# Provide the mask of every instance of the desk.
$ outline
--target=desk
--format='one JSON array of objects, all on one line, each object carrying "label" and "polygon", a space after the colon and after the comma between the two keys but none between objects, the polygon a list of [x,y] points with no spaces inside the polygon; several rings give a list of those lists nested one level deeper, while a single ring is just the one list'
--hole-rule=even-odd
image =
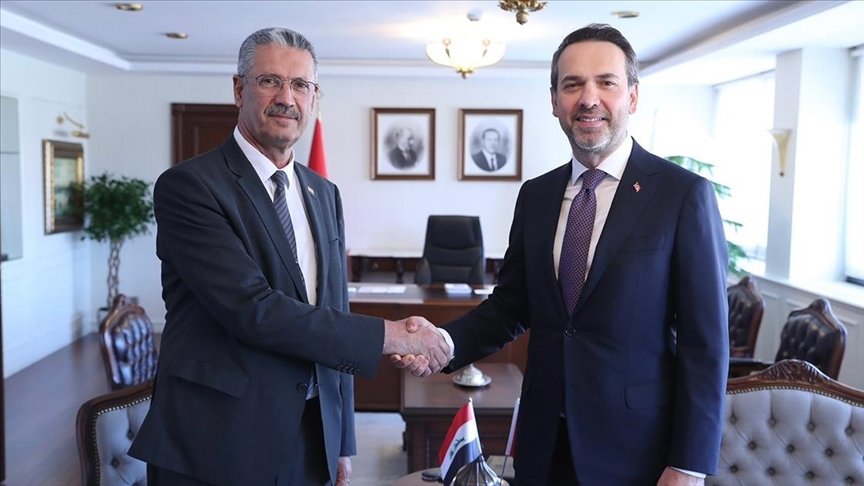
[{"label": "desk", "polygon": [[435,375],[425,378],[418,378],[406,372],[402,376],[403,391],[400,412],[406,424],[405,439],[408,462],[408,473],[438,466],[438,451],[457,411],[468,399],[472,398],[483,454],[503,454],[505,450],[515,401],[521,393],[522,374],[515,365],[508,363],[490,363],[479,366],[481,370],[492,378],[491,385],[481,388],[468,388],[455,385],[452,381],[453,375]]},{"label": "desk", "polygon": [[[363,280],[363,276],[372,272],[385,272],[395,276],[395,283],[403,283],[405,272],[415,272],[418,262],[421,258],[422,252],[390,250],[384,251],[371,251],[351,252],[348,257],[350,273],[352,282],[359,282]],[[486,282],[496,282],[497,274],[503,260],[503,252],[489,252],[485,262]]]},{"label": "desk", "polygon": [[[351,292],[349,298],[351,312],[384,318],[390,320],[397,320],[413,315],[424,316],[436,325],[445,324],[472,309],[487,297],[483,295],[448,295],[441,285],[419,286],[411,284],[404,284],[405,292],[397,294]],[[395,412],[400,409],[401,389],[400,371],[390,364],[386,357],[382,357],[377,376],[371,380],[359,376],[355,377],[355,411],[384,411]],[[505,346],[502,350],[478,362],[478,364],[503,362],[515,364],[524,372],[527,358],[528,336],[521,336],[518,340]],[[362,284],[348,285],[355,289],[371,285],[380,286],[380,284]]]}]

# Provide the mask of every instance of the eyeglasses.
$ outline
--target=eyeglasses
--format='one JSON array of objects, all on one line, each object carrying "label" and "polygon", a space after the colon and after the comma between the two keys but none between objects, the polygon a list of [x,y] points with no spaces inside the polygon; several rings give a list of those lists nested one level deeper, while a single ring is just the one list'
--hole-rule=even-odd
[{"label": "eyeglasses", "polygon": [[[317,83],[299,78],[284,79],[272,74],[263,74],[254,78],[257,88],[264,92],[277,93],[281,92],[286,83],[295,97],[302,98],[306,98],[319,91],[319,87]],[[246,75],[240,75],[242,78]]]}]

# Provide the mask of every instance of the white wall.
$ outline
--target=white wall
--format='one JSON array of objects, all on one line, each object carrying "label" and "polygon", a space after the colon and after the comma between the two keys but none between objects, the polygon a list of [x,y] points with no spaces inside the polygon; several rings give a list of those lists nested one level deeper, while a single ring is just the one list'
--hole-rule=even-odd
[{"label": "white wall", "polygon": [[81,232],[75,232],[45,235],[44,224],[42,139],[51,139],[83,143],[85,152],[85,170],[89,170],[91,155],[87,141],[71,137],[57,126],[56,117],[64,112],[79,120],[86,119],[86,78],[82,73],[62,68],[0,48],[0,94],[18,99],[20,145],[23,257],[3,263],[2,273],[4,372],[7,376],[67,344],[89,328],[87,324],[94,319],[90,299],[90,242],[80,240]]}]

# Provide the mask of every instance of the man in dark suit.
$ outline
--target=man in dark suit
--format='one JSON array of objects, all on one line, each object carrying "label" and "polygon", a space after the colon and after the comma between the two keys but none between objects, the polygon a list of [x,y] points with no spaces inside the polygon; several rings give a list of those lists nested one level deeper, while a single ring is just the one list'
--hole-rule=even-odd
[{"label": "man in dark suit", "polygon": [[[632,46],[611,26],[593,24],[568,35],[553,56],[551,80],[552,111],[570,142],[574,157],[566,164],[525,183],[519,192],[507,250],[494,292],[480,306],[444,327],[451,337],[455,356],[447,370],[455,370],[494,352],[527,330],[531,332],[518,420],[515,466],[517,485],[649,485],[701,484],[717,468],[728,360],[726,285],[727,247],[711,183],[646,151],[627,135],[628,116],[636,111],[638,96],[638,66]],[[423,365],[406,356],[402,366]]]},{"label": "man in dark suit", "polygon": [[408,128],[403,127],[396,130],[394,137],[396,144],[388,153],[389,160],[393,166],[399,169],[407,169],[412,167],[417,164],[418,158],[417,153],[414,147],[414,137],[412,131]]},{"label": "man in dark suit", "polygon": [[[157,225],[157,253],[162,263],[163,296],[167,311],[153,398],[148,414],[130,449],[130,454],[147,462],[150,486],[202,484],[239,485],[348,485],[351,471],[350,456],[355,455],[353,373],[374,376],[382,353],[407,353],[410,347],[443,366],[448,361],[442,336],[429,322],[416,317],[398,323],[348,313],[345,243],[340,196],[337,187],[295,161],[293,147],[314,111],[317,98],[317,63],[312,46],[301,34],[285,29],[266,29],[251,34],[241,46],[233,93],[239,110],[237,129],[222,146],[165,171],[156,184],[154,194]],[[408,335],[408,323],[420,329]]]},{"label": "man in dark suit", "polygon": [[497,171],[505,165],[507,161],[506,154],[499,152],[500,138],[500,133],[495,128],[487,128],[482,132],[481,139],[481,150],[472,154],[472,158],[477,166],[484,171],[493,172]]}]

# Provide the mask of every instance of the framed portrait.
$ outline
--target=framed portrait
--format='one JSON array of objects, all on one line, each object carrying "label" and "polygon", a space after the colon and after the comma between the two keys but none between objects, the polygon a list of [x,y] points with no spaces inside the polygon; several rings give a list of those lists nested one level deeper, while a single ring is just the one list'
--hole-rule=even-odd
[{"label": "framed portrait", "polygon": [[45,219],[45,233],[48,234],[79,230],[83,227],[83,202],[84,164],[83,148],[82,144],[48,140],[43,140]]},{"label": "framed portrait", "polygon": [[376,180],[435,180],[435,108],[372,108],[372,130],[371,179]]},{"label": "framed portrait", "polygon": [[522,122],[523,113],[521,109],[504,110],[492,109],[460,109],[458,162],[459,180],[486,180],[515,181],[521,180],[522,172]]}]

